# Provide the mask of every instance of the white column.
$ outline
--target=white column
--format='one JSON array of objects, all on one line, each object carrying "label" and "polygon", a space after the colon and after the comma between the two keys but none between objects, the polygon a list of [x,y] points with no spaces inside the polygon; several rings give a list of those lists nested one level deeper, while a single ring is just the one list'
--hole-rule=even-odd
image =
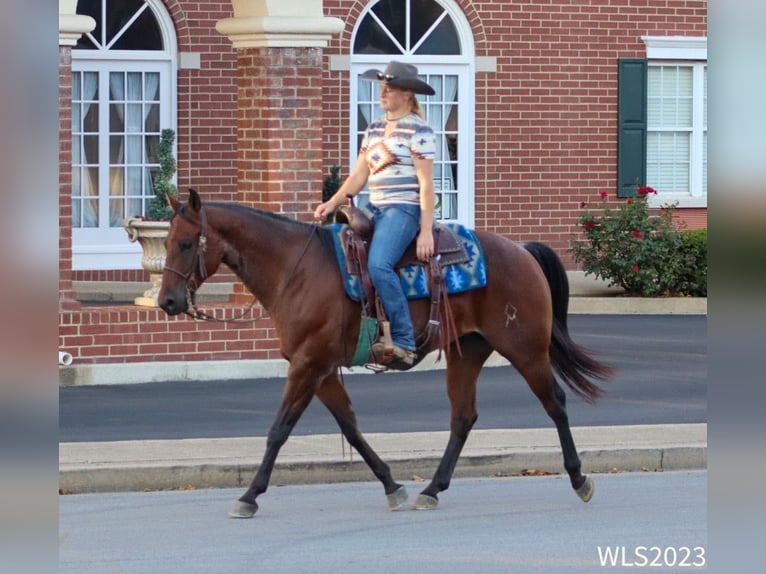
[{"label": "white column", "polygon": [[92,17],[76,14],[77,0],[59,0],[59,46],[75,46],[82,35],[93,30],[97,24]]},{"label": "white column", "polygon": [[341,32],[345,23],[338,18],[324,17],[322,0],[232,0],[234,17],[221,20],[216,24],[216,30],[229,38],[235,48],[268,47],[326,47],[332,36]]}]

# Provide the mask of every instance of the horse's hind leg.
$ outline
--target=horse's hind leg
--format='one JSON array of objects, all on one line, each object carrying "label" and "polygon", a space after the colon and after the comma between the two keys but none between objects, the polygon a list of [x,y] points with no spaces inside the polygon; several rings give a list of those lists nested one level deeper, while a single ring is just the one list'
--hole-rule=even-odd
[{"label": "horse's hind leg", "polygon": [[471,429],[478,417],[476,405],[476,386],[479,373],[484,363],[493,351],[483,338],[475,333],[460,338],[462,357],[458,355],[455,345],[451,348],[447,363],[447,387],[451,408],[450,435],[446,448],[439,465],[430,483],[418,496],[413,506],[416,510],[432,510],[438,506],[438,494],[448,488],[457,462]]},{"label": "horse's hind leg", "polygon": [[353,410],[350,399],[337,374],[334,373],[326,378],[320,386],[316,394],[333,416],[338,424],[344,436],[352,447],[356,449],[373,473],[383,484],[390,510],[397,510],[407,499],[407,493],[405,487],[393,480],[389,466],[381,459],[364,438],[358,426],[356,416]]},{"label": "horse's hind leg", "polygon": [[594,490],[594,484],[592,480],[581,473],[581,462],[572,435],[566,409],[566,395],[554,376],[547,357],[521,367],[515,365],[539,400],[556,427],[564,459],[564,466],[569,476],[571,484],[580,498],[586,503],[592,498]]}]

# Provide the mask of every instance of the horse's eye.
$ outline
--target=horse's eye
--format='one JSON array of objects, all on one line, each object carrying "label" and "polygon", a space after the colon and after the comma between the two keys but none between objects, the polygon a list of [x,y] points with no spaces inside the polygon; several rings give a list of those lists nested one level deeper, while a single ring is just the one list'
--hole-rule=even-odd
[{"label": "horse's eye", "polygon": [[180,242],[180,247],[182,251],[190,250],[193,246],[193,241],[189,239]]}]

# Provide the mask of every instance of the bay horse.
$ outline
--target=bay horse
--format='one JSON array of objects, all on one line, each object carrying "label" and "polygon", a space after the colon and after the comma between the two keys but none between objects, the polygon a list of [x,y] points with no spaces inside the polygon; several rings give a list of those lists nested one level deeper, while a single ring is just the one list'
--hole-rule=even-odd
[{"label": "bay horse", "polygon": [[[229,516],[240,518],[252,518],[258,509],[256,498],[266,491],[279,452],[314,395],[328,408],[348,442],[355,448],[383,486],[391,511],[401,507],[408,497],[404,486],[394,480],[389,468],[365,440],[359,428],[349,396],[341,380],[339,367],[350,366],[360,331],[360,304],[346,296],[329,229],[235,203],[203,203],[196,191],[190,189],[187,203],[172,199],[174,214],[166,240],[167,256],[158,303],[169,316],[190,311],[196,289],[225,263],[241,280],[273,319],[280,342],[280,352],[290,364],[282,401],[268,434],[266,450],[251,485],[235,504]],[[498,234],[476,230],[485,257],[487,286],[450,296],[456,336],[445,350],[447,390],[451,406],[450,435],[435,475],[414,501],[414,509],[436,509],[439,494],[448,488],[462,448],[478,416],[476,401],[477,380],[483,365],[495,349],[519,371],[556,426],[570,484],[583,501],[590,501],[594,491],[593,480],[581,472],[581,464],[568,422],[565,392],[555,378],[553,369],[574,393],[593,403],[602,391],[592,379],[607,380],[613,370],[595,359],[571,339],[567,325],[569,287],[564,265],[553,250],[541,243],[518,244]],[[409,301],[416,333],[424,329],[429,316],[429,299]]]}]

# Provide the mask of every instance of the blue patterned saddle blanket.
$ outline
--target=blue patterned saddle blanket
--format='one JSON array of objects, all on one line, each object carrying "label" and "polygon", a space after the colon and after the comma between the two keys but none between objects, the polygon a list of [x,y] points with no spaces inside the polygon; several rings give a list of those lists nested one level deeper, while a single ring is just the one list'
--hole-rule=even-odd
[{"label": "blue patterned saddle blanket", "polygon": [[[449,294],[459,293],[474,289],[485,287],[487,283],[486,266],[483,251],[473,231],[463,225],[451,223],[442,224],[451,230],[465,249],[469,261],[444,266],[442,274]],[[404,292],[408,299],[430,298],[427,269],[424,265],[411,264],[397,269]],[[361,285],[359,276],[348,272],[341,234],[347,226],[343,224],[333,224],[328,226],[332,233],[337,259],[347,295],[353,300],[360,301]]]}]

